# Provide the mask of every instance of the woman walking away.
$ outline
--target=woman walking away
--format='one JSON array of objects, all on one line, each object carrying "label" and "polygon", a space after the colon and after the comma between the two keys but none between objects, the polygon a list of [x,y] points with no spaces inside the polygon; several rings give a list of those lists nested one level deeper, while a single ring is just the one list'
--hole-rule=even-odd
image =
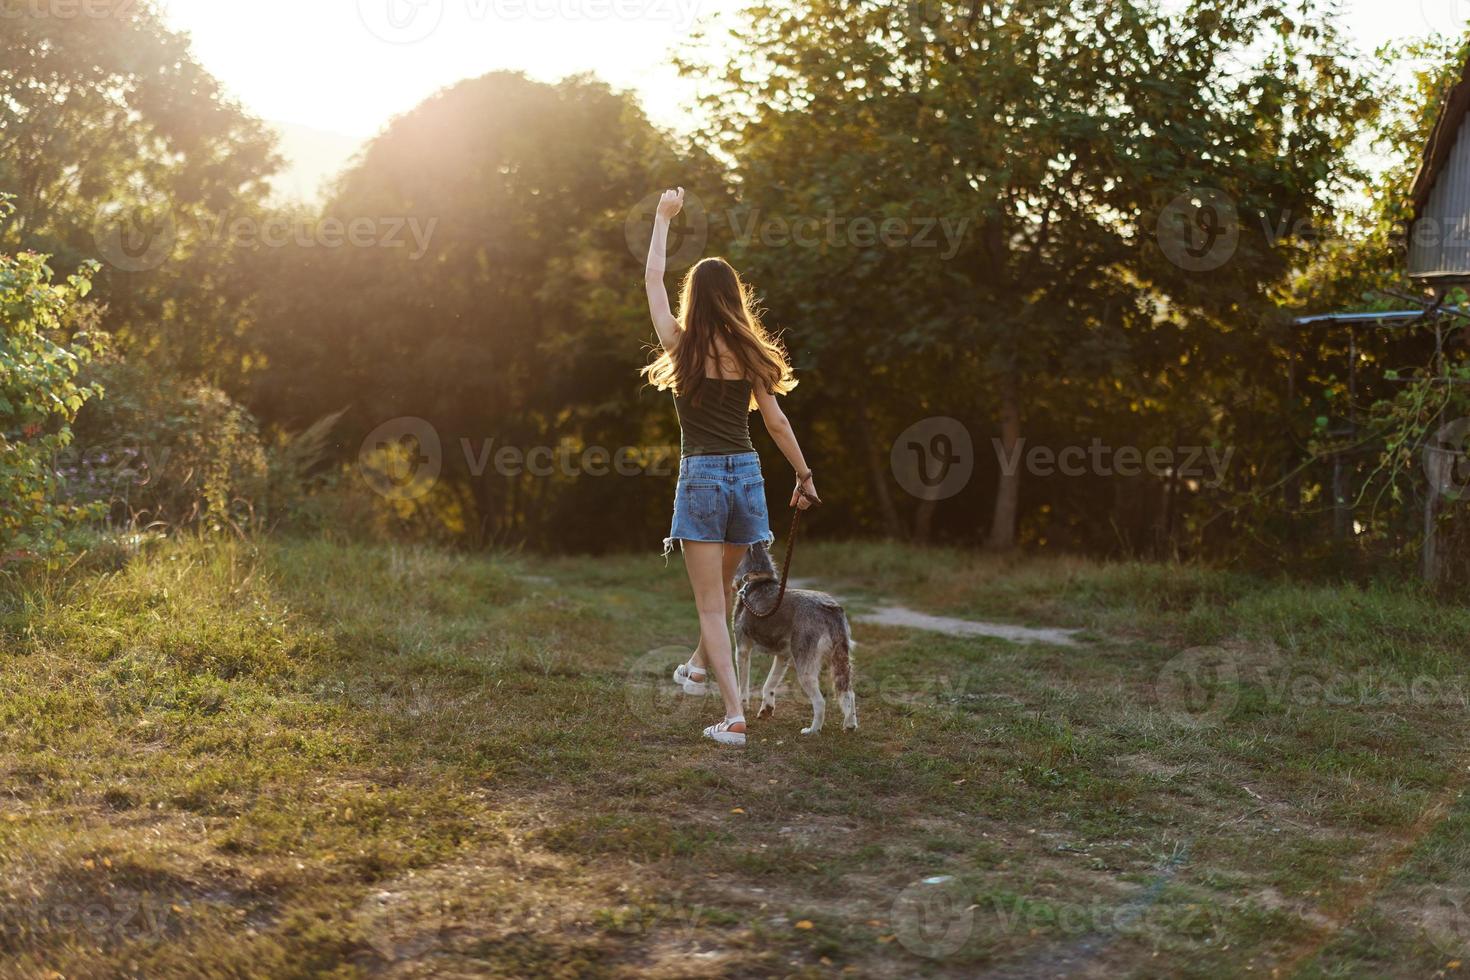
[{"label": "woman walking away", "polygon": [[792,427],[775,399],[797,386],[786,351],[765,332],[753,307],[753,293],[724,258],[706,258],[694,266],[683,279],[678,317],[672,312],[664,281],[669,224],[683,206],[684,190],[665,191],[658,204],[645,277],[651,315],[663,350],[642,372],[659,390],[672,390],[681,429],[681,460],[670,535],[665,542],[665,556],[680,541],[700,622],[700,643],[691,660],[676,670],[675,681],[689,694],[703,694],[712,671],[724,702],[725,720],[704,730],[704,735],[724,745],[745,745],[746,725],[736,680],[729,628],[730,587],[738,562],[752,543],[772,543],[761,466],[749,436],[749,412],[759,409],[768,432],[798,475],[790,505],[806,509],[820,500]]}]

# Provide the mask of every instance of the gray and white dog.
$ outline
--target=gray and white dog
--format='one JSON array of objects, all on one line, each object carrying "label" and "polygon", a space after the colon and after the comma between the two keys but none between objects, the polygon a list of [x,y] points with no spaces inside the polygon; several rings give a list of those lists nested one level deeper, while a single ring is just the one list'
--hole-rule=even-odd
[{"label": "gray and white dog", "polygon": [[834,688],[843,713],[843,726],[846,731],[858,726],[852,682],[852,639],[848,619],[837,599],[823,592],[789,588],[779,609],[767,618],[756,617],[750,607],[763,613],[773,607],[779,593],[779,577],[765,543],[752,544],[739,564],[732,585],[738,592],[733,621],[740,666],[742,702],[748,707],[750,699],[751,656],[756,647],[776,657],[763,688],[759,718],[772,716],[775,706],[775,691],[793,662],[798,682],[813,706],[812,724],[801,734],[814,734],[822,730],[826,703],[818,682],[824,661],[830,661]]}]

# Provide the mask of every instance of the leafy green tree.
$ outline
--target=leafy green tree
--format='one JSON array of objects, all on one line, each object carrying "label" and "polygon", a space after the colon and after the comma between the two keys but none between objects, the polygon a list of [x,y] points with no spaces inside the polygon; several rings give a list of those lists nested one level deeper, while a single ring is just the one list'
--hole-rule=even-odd
[{"label": "leafy green tree", "polygon": [[98,297],[107,304],[105,324],[123,347],[186,374],[228,379],[238,377],[253,285],[234,273],[241,251],[231,223],[260,220],[269,176],[278,165],[269,132],[222,93],[217,82],[193,59],[186,37],[166,29],[150,3],[104,4],[106,15],[62,16],[29,0],[0,0],[0,22],[5,34],[0,61],[0,190],[18,195],[18,210],[0,233],[0,244],[50,253],[59,270],[75,270],[91,257],[104,260],[96,278]]},{"label": "leafy green tree", "polygon": [[[996,421],[1001,453],[1012,455],[1043,406],[1083,419],[1099,417],[1097,379],[1115,380],[1107,405],[1134,405],[1158,396],[1162,378],[1194,365],[1168,388],[1184,392],[1214,356],[1251,344],[1248,332],[1272,309],[1271,288],[1299,261],[1292,230],[1270,235],[1282,215],[1332,216],[1332,200],[1353,172],[1345,152],[1374,106],[1327,13],[1271,0],[1197,0],[1170,14],[1154,2],[1102,0],[851,4],[828,0],[782,0],[749,7],[741,46],[716,76],[706,137],[735,159],[742,206],[784,220],[833,212],[849,220],[899,218],[912,228],[934,219],[965,230],[952,250],[846,243],[841,247],[754,244],[745,257],[838,404],[882,404],[887,415],[949,414]],[[1018,469],[996,471],[986,539],[998,549],[1015,543],[1022,477]],[[941,378],[951,411],[937,412],[934,383]],[[1208,231],[1228,231],[1217,263]],[[868,460],[882,458],[884,447],[866,446]],[[1206,216],[1229,227],[1200,228]],[[1189,428],[1209,418],[1196,409]]]},{"label": "leafy green tree", "polygon": [[[73,506],[63,501],[60,475],[56,472],[56,458],[71,442],[71,424],[84,403],[102,393],[97,386],[78,383],[79,367],[102,349],[103,335],[91,328],[90,311],[83,301],[90,289],[91,265],[56,284],[43,256],[28,252],[15,255],[0,254],[0,455],[0,563],[44,556],[64,546],[66,527],[96,513],[95,508]],[[0,212],[11,206],[0,198]]]},{"label": "leafy green tree", "polygon": [[[380,232],[353,246],[290,248],[262,257],[261,282],[270,282],[260,334],[267,367],[257,376],[250,403],[266,417],[295,427],[350,405],[340,426],[342,454],[354,457],[365,435],[399,416],[429,419],[441,436],[445,479],[458,489],[469,535],[484,540],[518,540],[588,547],[645,542],[669,502],[658,479],[580,474],[580,461],[531,475],[521,464],[495,465],[498,450],[565,449],[578,458],[587,449],[677,445],[668,398],[641,387],[637,372],[652,334],[642,296],[641,269],[652,210],[639,208],[658,189],[678,182],[700,188],[714,204],[720,192],[720,169],[706,157],[676,153],[629,97],[583,77],[545,85],[506,72],[458,83],[396,120],[347,173],[319,219],[323,224],[365,222]],[[670,478],[676,461],[662,461]]]}]

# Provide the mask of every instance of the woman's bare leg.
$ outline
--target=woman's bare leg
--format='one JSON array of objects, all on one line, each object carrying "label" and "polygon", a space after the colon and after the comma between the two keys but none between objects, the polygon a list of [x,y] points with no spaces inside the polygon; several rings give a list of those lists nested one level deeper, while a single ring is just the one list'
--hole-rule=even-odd
[{"label": "woman's bare leg", "polygon": [[727,612],[727,591],[728,579],[724,574],[725,545],[718,543],[686,542],[683,547],[686,566],[693,590],[700,623],[700,647],[709,670],[713,673],[723,699],[727,718],[744,717],[735,675]]},{"label": "woman's bare leg", "polygon": [[[723,562],[723,578],[726,588],[726,611],[733,611],[734,589],[730,586],[741,559],[747,550],[746,546],[726,544]],[[705,654],[704,641],[701,631],[701,637],[694,653],[688,662],[690,668],[705,671],[708,664]]]}]

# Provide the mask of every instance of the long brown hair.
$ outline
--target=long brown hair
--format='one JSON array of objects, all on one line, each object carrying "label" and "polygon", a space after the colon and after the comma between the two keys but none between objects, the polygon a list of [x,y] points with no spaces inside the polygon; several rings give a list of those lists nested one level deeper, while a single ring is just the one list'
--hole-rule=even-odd
[{"label": "long brown hair", "polygon": [[[711,256],[698,263],[684,276],[679,303],[679,339],[672,351],[665,350],[640,372],[659,390],[673,389],[676,394],[697,402],[705,376],[707,361],[720,358],[719,338],[725,351],[738,362],[742,377],[774,394],[787,394],[797,385],[785,348],[763,328],[751,289],[725,259]],[[758,407],[753,393],[749,409]]]}]

